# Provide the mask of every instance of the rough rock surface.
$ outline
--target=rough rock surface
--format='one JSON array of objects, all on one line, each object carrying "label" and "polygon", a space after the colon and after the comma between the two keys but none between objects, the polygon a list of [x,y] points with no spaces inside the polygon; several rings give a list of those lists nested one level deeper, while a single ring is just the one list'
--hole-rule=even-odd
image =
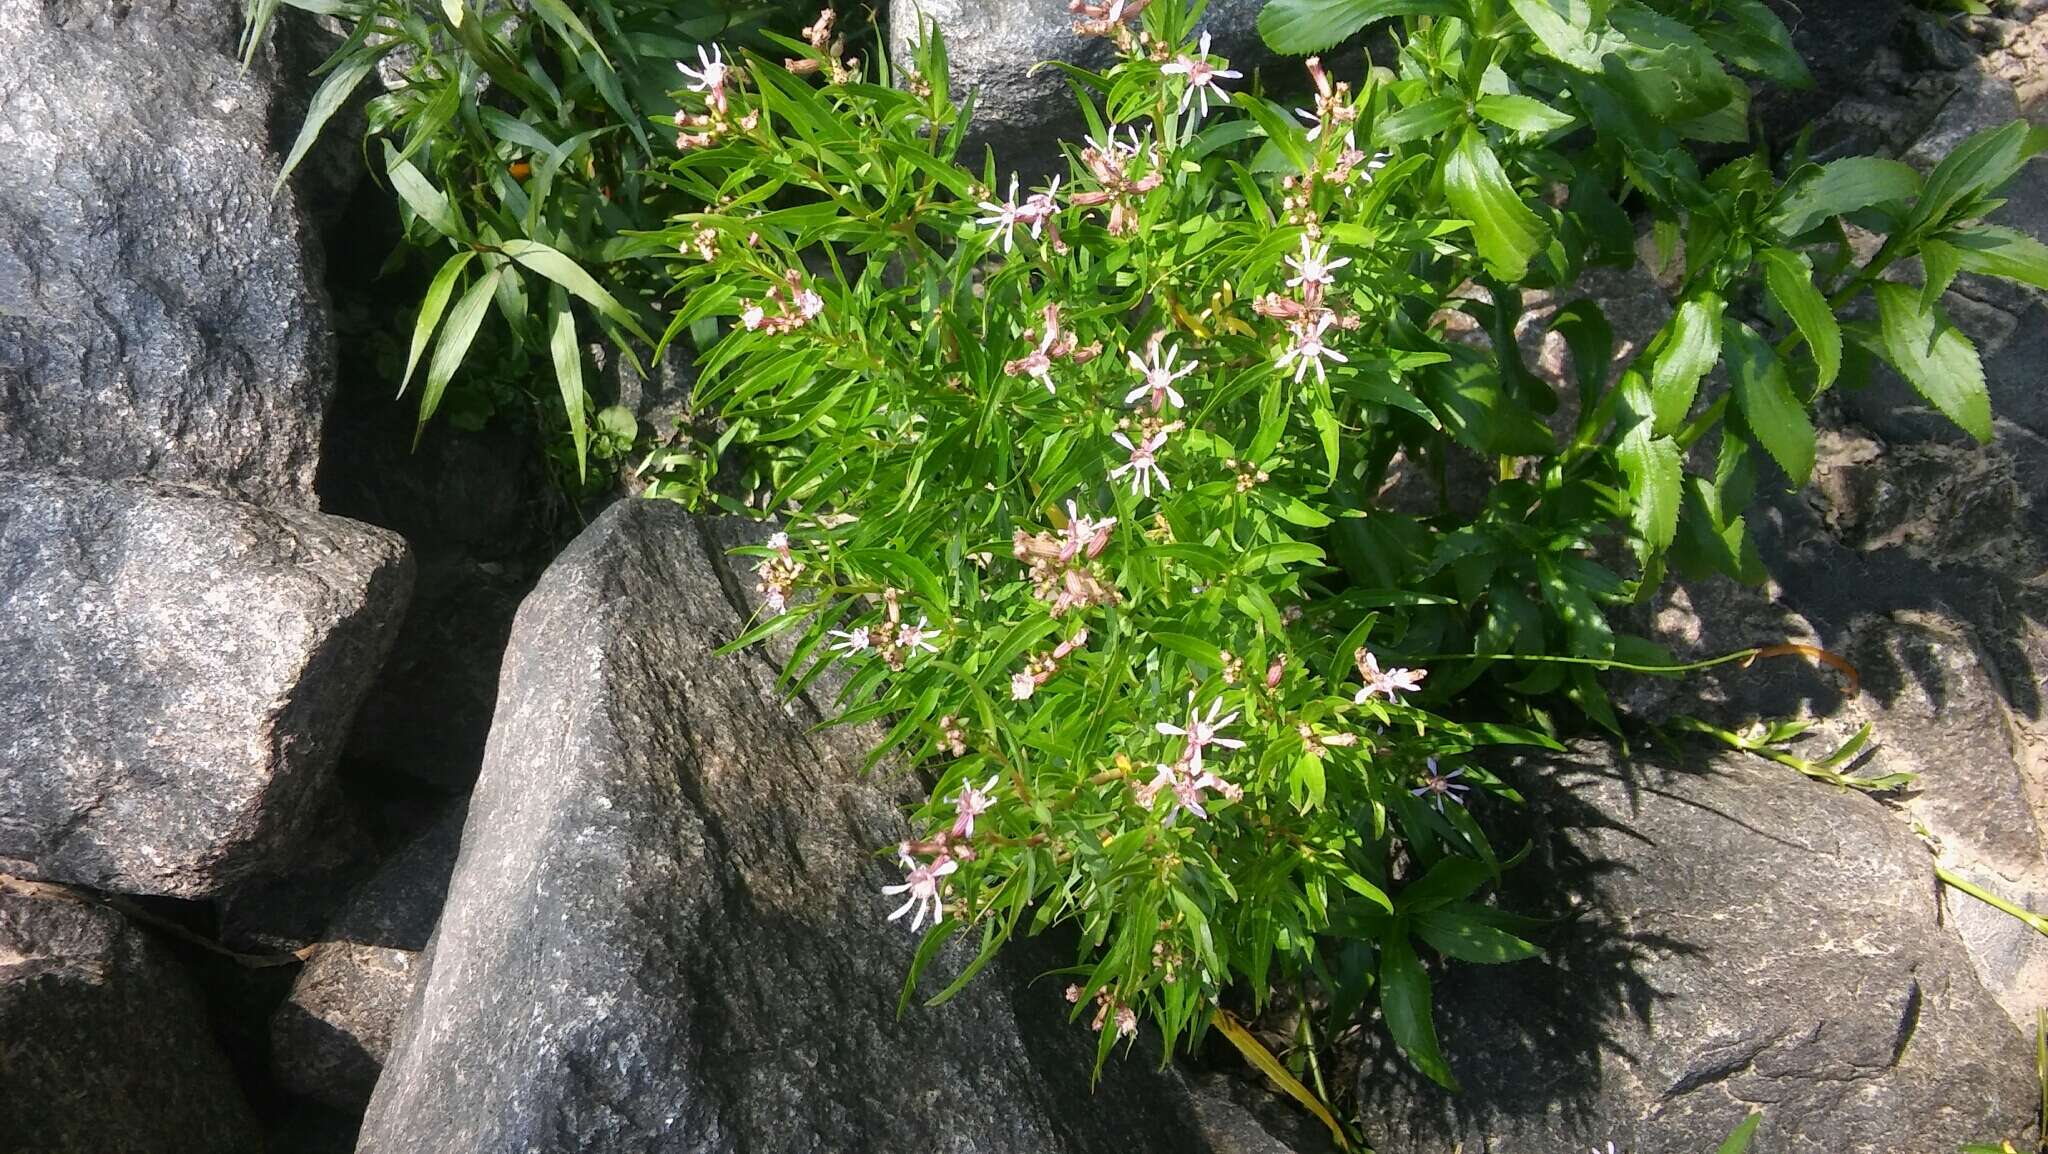
[{"label": "rough rock surface", "polygon": [[1498,968],[1455,965],[1437,983],[1438,1026],[1463,1094],[1443,1094],[1388,1056],[1366,1064],[1358,1083],[1370,1140],[1382,1154],[1439,1154],[1461,1141],[1468,1154],[1617,1147],[1641,1154],[1691,1154],[1712,1149],[1755,1105],[1765,1112],[1754,1148],[1785,1154],[1945,1154],[1964,1142],[2023,1137],[2038,1106],[2026,1044],[1976,979],[1956,940],[1942,928],[1926,851],[1872,799],[1805,781],[1754,759],[1708,758],[1682,769],[1616,760],[1606,748],[1584,747],[1565,760],[1517,765],[1507,775],[1529,795],[1534,856],[1508,875],[1510,907],[1564,914],[1544,960]]},{"label": "rough rock surface", "polygon": [[0,871],[128,893],[206,897],[286,850],[331,773],[346,727],[403,611],[412,575],[405,545],[395,535],[342,519],[297,510],[271,510],[149,483],[0,475]]},{"label": "rough rock surface", "polygon": [[779,700],[770,664],[754,653],[718,659],[711,651],[743,628],[737,581],[720,558],[719,528],[659,502],[624,502],[608,510],[556,562],[521,609],[501,682],[499,709],[422,990],[411,1008],[363,1124],[362,1154],[436,1151],[949,1151],[1208,1150],[1181,1079],[1156,1074],[1145,1059],[1114,1062],[1091,1097],[1092,1033],[1068,1024],[1057,983],[1031,980],[1055,961],[1040,957],[1000,962],[945,1007],[895,1012],[916,936],[889,922],[880,887],[896,879],[885,852],[906,834],[891,787],[858,774],[866,731],[808,733],[817,716],[807,702]]},{"label": "rough rock surface", "polygon": [[319,943],[295,981],[290,996],[272,1018],[272,1062],[279,1083],[293,1093],[343,1109],[361,1111],[368,1102],[404,1012],[424,971],[420,958],[439,915],[460,843],[463,813],[458,807],[388,862],[355,895]]},{"label": "rough rock surface", "polygon": [[275,88],[261,69],[245,74],[234,54],[242,8],[231,0],[58,0],[0,5],[0,189],[0,467],[206,484],[266,504],[311,506],[323,411],[333,384],[333,351],[316,250],[291,188],[271,195],[280,164],[270,137]]},{"label": "rough rock surface", "polygon": [[40,886],[0,887],[0,1055],[0,1150],[27,1152],[122,1152],[126,1154],[253,1154],[263,1147],[253,1119],[207,1026],[205,1008],[167,953],[109,909],[23,892]]},{"label": "rough rock surface", "polygon": [[[1117,55],[1112,40],[1073,33],[1076,17],[1055,0],[904,0],[889,7],[887,32],[890,60],[907,71],[923,23],[934,23],[945,35],[954,99],[974,94],[973,124],[960,155],[978,172],[985,147],[995,150],[999,174],[1018,171],[1028,186],[1049,173],[1065,173],[1058,142],[1082,140],[1086,124],[1062,72],[1052,68],[1031,69],[1042,62],[1056,59],[1098,71],[1111,67]],[[1229,67],[1245,73],[1244,80],[1220,82],[1227,91],[1249,85],[1253,69],[1273,59],[1258,36],[1255,24],[1261,0],[1210,0],[1201,23],[1212,36],[1212,54],[1229,59]]]},{"label": "rough rock surface", "polygon": [[1773,88],[1765,94],[1762,111],[1768,125],[1781,137],[1787,129],[1794,132],[1812,117],[1828,108],[1846,90],[1853,86],[1874,55],[1885,45],[1908,6],[1905,0],[1766,0],[1791,31],[1793,45],[1807,63],[1816,83],[1804,92]]}]

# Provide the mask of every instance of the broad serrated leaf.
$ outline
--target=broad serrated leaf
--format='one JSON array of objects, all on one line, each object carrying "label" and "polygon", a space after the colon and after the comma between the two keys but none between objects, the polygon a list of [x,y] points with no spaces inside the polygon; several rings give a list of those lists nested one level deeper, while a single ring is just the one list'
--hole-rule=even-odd
[{"label": "broad serrated leaf", "polygon": [[1731,18],[1730,22],[1709,24],[1699,32],[1715,51],[1737,67],[1793,88],[1811,88],[1813,79],[1804,61],[1794,46],[1789,31],[1778,15],[1761,0],[1718,0],[1716,6],[1721,13]]},{"label": "broad serrated leaf", "polygon": [[1472,223],[1475,242],[1491,273],[1504,281],[1518,281],[1526,274],[1529,260],[1546,244],[1548,230],[1515,190],[1498,160],[1476,129],[1468,129],[1446,162],[1444,173],[1445,192],[1455,212]]},{"label": "broad serrated leaf", "polygon": [[1886,282],[1875,287],[1879,309],[1880,351],[1885,359],[1919,394],[1979,442],[1989,442],[1993,434],[1989,395],[1977,349],[1937,308],[1925,308],[1919,294],[1911,286]]},{"label": "broad serrated leaf", "polygon": [[1390,146],[1437,135],[1465,120],[1465,104],[1460,98],[1440,95],[1400,109],[1382,117],[1374,124],[1372,138],[1377,145]]},{"label": "broad serrated leaf", "polygon": [[1951,231],[1943,237],[1956,252],[1960,267],[1970,272],[2004,278],[2048,289],[2048,244],[2015,229],[1989,224]]},{"label": "broad serrated leaf", "polygon": [[1392,17],[1408,15],[1461,15],[1462,6],[1453,0],[1272,0],[1259,11],[1257,27],[1268,48],[1281,54],[1298,55],[1319,52],[1335,46],[1370,23]]},{"label": "broad serrated leaf", "polygon": [[1840,327],[1822,292],[1813,284],[1811,263],[1804,254],[1773,247],[1762,254],[1768,288],[1773,300],[1784,310],[1808,345],[1817,368],[1818,388],[1825,389],[1834,382],[1840,370],[1843,352]]},{"label": "broad serrated leaf", "polygon": [[1483,118],[1518,132],[1533,133],[1545,133],[1569,127],[1576,122],[1574,117],[1532,97],[1516,94],[1502,95],[1483,95],[1475,103],[1475,110]]},{"label": "broad serrated leaf", "polygon": [[1644,425],[1638,425],[1616,448],[1617,459],[1628,479],[1632,524],[1643,540],[1650,555],[1661,553],[1670,546],[1675,537],[1682,500],[1682,453],[1672,437],[1651,437]]},{"label": "broad serrated leaf", "polygon": [[1710,291],[1704,291],[1681,303],[1672,318],[1668,336],[1651,369],[1649,380],[1655,420],[1655,431],[1661,435],[1673,432],[1683,424],[1695,400],[1700,380],[1713,368],[1721,354],[1724,299]]},{"label": "broad serrated leaf", "polygon": [[1781,192],[1767,223],[1786,238],[1803,234],[1829,218],[1850,213],[1874,205],[1906,200],[1920,189],[1919,173],[1902,162],[1876,157],[1852,157],[1832,162],[1795,179]]},{"label": "broad serrated leaf", "polygon": [[1816,455],[1816,433],[1806,411],[1792,389],[1787,374],[1770,344],[1739,320],[1724,327],[1725,360],[1736,403],[1749,430],[1795,485],[1804,485],[1810,477]]},{"label": "broad serrated leaf", "polygon": [[1929,174],[1905,227],[1909,232],[1942,222],[1958,207],[1993,192],[2013,176],[2038,147],[2027,121],[2014,121],[2004,125],[1983,129],[1959,142]]},{"label": "broad serrated leaf", "polygon": [[1625,43],[1622,37],[1606,26],[1600,12],[1606,5],[1599,0],[1509,0],[1510,6],[1534,35],[1545,51],[1554,58],[1580,71],[1597,74],[1602,71],[1604,57]]}]

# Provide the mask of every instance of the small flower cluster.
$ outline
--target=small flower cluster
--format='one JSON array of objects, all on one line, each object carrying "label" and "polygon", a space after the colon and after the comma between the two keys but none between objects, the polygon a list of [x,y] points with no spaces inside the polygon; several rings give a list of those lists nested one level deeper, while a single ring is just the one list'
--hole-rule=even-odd
[{"label": "small flower cluster", "polygon": [[956,758],[965,756],[968,751],[965,728],[957,716],[949,714],[940,718],[938,723],[941,745],[952,756]]},{"label": "small flower cluster", "polygon": [[1234,488],[1237,493],[1244,494],[1270,480],[1270,473],[1252,463],[1229,457],[1224,464],[1235,474]]},{"label": "small flower cluster", "polygon": [[[1081,154],[1082,162],[1095,182],[1096,188],[1072,193],[1068,199],[1073,206],[1086,208],[1107,205],[1111,208],[1106,227],[1112,236],[1127,236],[1137,228],[1139,198],[1161,186],[1165,178],[1160,169],[1156,146],[1141,144],[1134,128],[1121,130],[1112,124],[1106,131],[1102,140],[1088,138]],[[1142,157],[1147,158],[1143,173],[1134,173],[1132,167]],[[1128,143],[1119,137],[1120,130],[1129,133]]]},{"label": "small flower cluster", "polygon": [[759,124],[759,112],[751,109],[735,119],[731,114],[731,90],[737,87],[742,74],[726,61],[719,46],[711,45],[708,54],[704,46],[698,47],[698,68],[677,61],[677,69],[687,81],[686,89],[703,97],[707,111],[700,113],[679,112],[677,116],[677,148],[684,151],[711,146],[733,131],[752,132]]},{"label": "small flower cluster", "polygon": [[[1116,1035],[1121,1038],[1130,1038],[1135,1036],[1137,1029],[1137,1018],[1132,1008],[1114,998],[1108,990],[1098,990],[1095,998],[1097,1009],[1089,1027],[1099,1032],[1113,1019]],[[1079,1004],[1085,992],[1080,984],[1070,984],[1065,990],[1065,998],[1071,1004]]]},{"label": "small flower cluster", "polygon": [[836,12],[826,7],[813,23],[802,30],[803,40],[823,55],[823,61],[813,58],[784,58],[784,69],[795,75],[811,75],[824,70],[831,84],[846,84],[858,76],[859,58],[845,56],[845,39],[834,35]]},{"label": "small flower cluster", "polygon": [[945,878],[958,870],[959,862],[942,850],[931,862],[921,863],[911,856],[912,847],[907,843],[899,848],[899,859],[907,874],[905,883],[882,887],[882,893],[889,896],[908,894],[903,904],[889,915],[887,920],[894,921],[915,910],[910,926],[914,930],[920,929],[927,915],[935,926],[944,919],[942,888]]},{"label": "small flower cluster", "polygon": [[900,593],[894,589],[884,589],[885,620],[846,631],[830,630],[830,636],[838,639],[831,647],[834,651],[849,654],[872,652],[879,656],[890,669],[899,671],[904,668],[908,658],[919,651],[935,654],[939,651],[936,644],[939,634],[923,614],[915,626],[902,622]]},{"label": "small flower cluster", "polygon": [[1024,670],[1012,675],[1011,694],[1013,700],[1026,700],[1032,697],[1037,689],[1058,673],[1060,662],[1075,650],[1085,647],[1089,636],[1085,627],[1072,638],[1057,645],[1049,652],[1036,655],[1028,659]]},{"label": "small flower cluster", "polygon": [[1356,147],[1354,123],[1357,117],[1349,82],[1333,82],[1323,68],[1319,57],[1311,56],[1305,62],[1316,92],[1314,110],[1295,108],[1295,113],[1311,125],[1306,139],[1315,143],[1326,130],[1344,132],[1346,149]]},{"label": "small flower cluster", "polygon": [[1056,175],[1045,189],[1033,191],[1029,196],[1019,201],[1019,179],[1013,172],[1007,201],[980,200],[977,206],[990,215],[978,219],[976,223],[994,228],[1000,233],[1004,252],[1013,251],[1016,226],[1025,225],[1034,241],[1043,237],[1056,253],[1064,254],[1068,250],[1058,231],[1056,217],[1059,207],[1057,197],[1060,180]]},{"label": "small flower cluster", "polygon": [[1123,51],[1132,52],[1137,50],[1128,22],[1136,18],[1150,4],[1151,0],[1116,0],[1106,4],[1092,3],[1087,0],[1069,0],[1068,10],[1081,18],[1072,25],[1075,35],[1087,37],[1115,37]]},{"label": "small flower cluster", "polygon": [[790,594],[804,570],[804,564],[793,556],[787,533],[777,531],[768,540],[768,546],[775,551],[774,555],[763,559],[756,569],[757,583],[756,588],[769,612],[781,614],[788,608]]},{"label": "small flower cluster", "polygon": [[1014,532],[1013,556],[1028,565],[1035,596],[1048,605],[1048,613],[1056,619],[1074,610],[1119,603],[1120,597],[1113,586],[1104,582],[1089,563],[1108,545],[1118,518],[1111,517],[1097,521],[1081,515],[1072,501],[1067,502],[1067,527],[1062,534]]},{"label": "small flower cluster", "polygon": [[1183,53],[1160,69],[1163,74],[1184,76],[1185,80],[1178,111],[1183,115],[1187,114],[1192,104],[1198,103],[1197,120],[1207,117],[1212,93],[1227,104],[1228,96],[1217,81],[1241,78],[1242,72],[1218,67],[1213,61],[1210,50],[1212,42],[1211,34],[1205,30],[1200,34],[1198,52]]},{"label": "small flower cluster", "polygon": [[[935,926],[945,919],[944,879],[958,871],[960,863],[974,861],[978,856],[973,844],[977,819],[992,810],[1000,799],[996,791],[1001,776],[992,774],[981,786],[964,782],[954,799],[955,817],[951,827],[938,830],[928,841],[899,843],[896,854],[907,876],[902,884],[882,887],[883,895],[909,894],[904,904],[888,916],[892,922],[915,908],[912,929],[919,929],[927,914]],[[929,855],[930,862],[919,862],[918,855]]]},{"label": "small flower cluster", "polygon": [[1100,341],[1079,347],[1075,335],[1060,326],[1058,304],[1049,303],[1044,306],[1043,321],[1037,345],[1032,352],[1005,363],[1004,372],[1011,376],[1028,376],[1044,386],[1049,395],[1057,391],[1050,371],[1055,360],[1068,360],[1076,366],[1085,364],[1101,354],[1102,348]]},{"label": "small flower cluster", "polygon": [[[784,271],[784,284],[771,284],[763,302],[741,301],[741,323],[746,330],[778,334],[785,334],[801,328],[821,315],[825,309],[825,300],[813,289],[805,286],[801,273],[794,269]],[[771,315],[767,310],[772,305],[777,311]]]},{"label": "small flower cluster", "polygon": [[1399,703],[1399,693],[1419,691],[1422,681],[1427,675],[1425,670],[1400,668],[1381,669],[1376,656],[1363,646],[1354,651],[1354,662],[1364,683],[1354,698],[1355,704],[1363,704],[1375,697],[1384,697],[1389,703]]},{"label": "small flower cluster", "polygon": [[1157,772],[1150,782],[1134,788],[1134,793],[1141,807],[1150,809],[1161,790],[1172,789],[1177,807],[1168,817],[1169,822],[1183,811],[1205,820],[1209,817],[1204,804],[1206,790],[1213,790],[1230,801],[1242,799],[1242,789],[1219,776],[1205,765],[1205,750],[1211,746],[1229,749],[1243,749],[1244,740],[1222,736],[1220,731],[1236,722],[1240,712],[1221,713],[1224,707],[1221,698],[1212,701],[1205,716],[1196,704],[1195,692],[1189,693],[1189,714],[1185,726],[1160,721],[1153,726],[1158,734],[1183,737],[1183,750],[1172,763],[1156,765]]},{"label": "small flower cluster", "polygon": [[689,243],[683,251],[694,251],[698,258],[708,263],[717,260],[719,254],[718,235],[716,230],[707,225],[699,225],[692,232]]}]

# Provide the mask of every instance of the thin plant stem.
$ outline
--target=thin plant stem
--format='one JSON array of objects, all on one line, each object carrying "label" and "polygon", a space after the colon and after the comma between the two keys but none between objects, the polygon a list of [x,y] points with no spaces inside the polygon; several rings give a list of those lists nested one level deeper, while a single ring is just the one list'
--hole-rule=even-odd
[{"label": "thin plant stem", "polygon": [[1971,896],[2019,920],[2040,933],[2048,936],[2048,918],[2030,911],[1970,882],[1951,871],[1937,864],[1935,870],[1938,881]]}]

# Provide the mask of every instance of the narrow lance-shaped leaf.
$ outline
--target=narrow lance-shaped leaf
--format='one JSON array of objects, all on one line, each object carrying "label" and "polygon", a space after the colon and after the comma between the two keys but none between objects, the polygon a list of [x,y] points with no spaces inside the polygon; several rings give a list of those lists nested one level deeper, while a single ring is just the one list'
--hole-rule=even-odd
[{"label": "narrow lance-shaped leaf", "polygon": [[1405,921],[1397,918],[1385,939],[1380,942],[1380,996],[1383,1016],[1397,1044],[1417,1069],[1446,1088],[1457,1090],[1457,1083],[1441,1053],[1432,1017],[1431,983],[1408,938]]},{"label": "narrow lance-shaped leaf", "polygon": [[394,189],[409,208],[443,236],[456,240],[467,240],[467,234],[458,212],[447,196],[438,189],[408,161],[402,158],[387,141],[385,147],[387,172]]},{"label": "narrow lance-shaped leaf", "polygon": [[1935,308],[1927,308],[1912,286],[1886,282],[1876,286],[1882,356],[1920,395],[1981,443],[1992,438],[1992,420],[1989,396],[1979,355],[1973,344]]},{"label": "narrow lance-shaped leaf", "polygon": [[1468,129],[1446,163],[1444,178],[1446,194],[1455,212],[1471,222],[1479,251],[1493,275],[1505,281],[1519,281],[1526,273],[1529,260],[1544,247],[1547,231],[1542,222],[1517,193],[1494,154],[1476,129]]},{"label": "narrow lance-shaped leaf", "polygon": [[273,194],[283,186],[315,142],[324,126],[347,101],[349,97],[376,66],[383,52],[367,48],[359,48],[325,77],[309,102],[301,127],[273,185]]},{"label": "narrow lance-shaped leaf", "polygon": [[489,270],[468,288],[450,313],[430,361],[426,386],[421,398],[416,438],[437,409],[450,381],[464,359],[495,294],[498,278],[505,273],[501,266]]},{"label": "narrow lance-shaped leaf", "polygon": [[1811,475],[1816,453],[1816,434],[1803,405],[1794,393],[1783,366],[1768,342],[1739,320],[1725,327],[1726,361],[1736,403],[1752,433],[1795,485],[1804,485]]},{"label": "narrow lance-shaped leaf", "polygon": [[401,397],[446,309],[460,274],[477,254],[472,250],[464,249],[451,256],[437,272],[430,284],[421,305],[412,336],[406,368],[399,387]]},{"label": "narrow lance-shaped leaf", "polygon": [[499,246],[504,255],[561,286],[596,309],[599,313],[643,340],[652,343],[631,313],[612,295],[571,258],[550,246],[526,239],[512,239]]},{"label": "narrow lance-shaped leaf", "polygon": [[1763,253],[1767,286],[1774,301],[1784,310],[1808,345],[1818,371],[1818,384],[1823,390],[1833,383],[1840,370],[1843,351],[1840,327],[1825,298],[1813,283],[1811,263],[1805,255],[1787,250],[1773,248]]},{"label": "narrow lance-shaped leaf", "polygon": [[586,473],[587,434],[582,366],[582,348],[577,336],[574,315],[565,291],[555,285],[550,294],[551,329],[549,343],[558,385],[575,448],[580,480]]}]

